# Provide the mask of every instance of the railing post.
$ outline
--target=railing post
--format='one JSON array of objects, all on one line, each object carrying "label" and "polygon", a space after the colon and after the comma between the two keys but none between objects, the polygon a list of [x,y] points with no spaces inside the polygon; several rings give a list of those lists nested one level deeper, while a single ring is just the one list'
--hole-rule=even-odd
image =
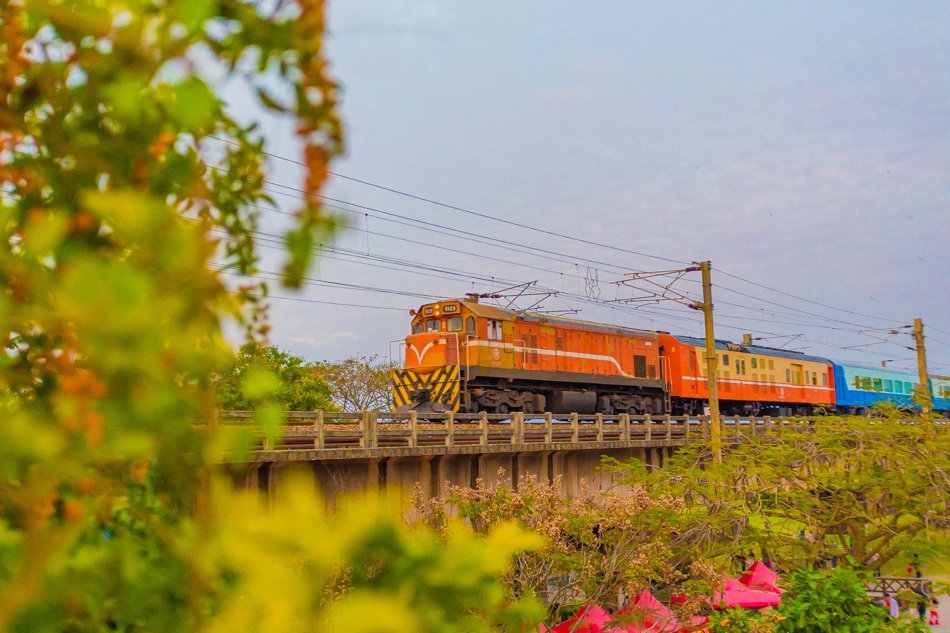
[{"label": "railing post", "polygon": [[545,415],[545,443],[549,444],[553,442],[553,418],[552,413],[548,412]]},{"label": "railing post", "polygon": [[409,412],[409,424],[410,430],[409,447],[416,447],[418,444],[418,416],[417,411],[413,410]]},{"label": "railing post", "polygon": [[671,427],[671,417],[668,413],[665,417],[665,440],[669,442],[672,438]]},{"label": "railing post", "polygon": [[454,412],[448,410],[446,420],[446,429],[445,446],[450,447],[454,445]]},{"label": "railing post", "polygon": [[644,419],[644,424],[646,429],[645,436],[646,441],[652,441],[652,422],[650,414],[645,414]]},{"label": "railing post", "polygon": [[773,421],[771,416],[766,416],[765,420],[766,424],[766,434],[770,434],[774,429],[773,428]]},{"label": "railing post", "polygon": [[596,441],[601,442],[603,441],[603,413],[596,413]]},{"label": "railing post", "polygon": [[314,442],[314,448],[317,450],[321,450],[325,448],[325,429],[324,410],[316,410],[316,418],[314,422],[314,431],[315,435]]},{"label": "railing post", "polygon": [[630,441],[630,416],[627,412],[621,415],[620,426],[620,441]]},{"label": "railing post", "polygon": [[511,444],[524,444],[524,414],[520,412],[516,412],[511,416],[512,432],[512,437]]},{"label": "railing post", "polygon": [[741,434],[742,430],[741,432],[740,417],[738,416],[734,416],[733,419],[734,426],[735,432],[737,435]]},{"label": "railing post", "polygon": [[576,444],[579,440],[579,422],[577,413],[571,413],[571,433],[572,431],[571,441]]},{"label": "railing post", "polygon": [[360,444],[361,448],[377,448],[376,425],[376,416],[374,411],[363,411],[361,420],[362,432],[361,442]]},{"label": "railing post", "polygon": [[699,416],[700,420],[701,432],[701,437],[704,439],[710,439],[709,416],[703,415]]},{"label": "railing post", "polygon": [[487,445],[489,439],[488,433],[489,425],[488,427],[487,411],[481,411],[479,421],[481,433],[480,440],[480,445]]}]

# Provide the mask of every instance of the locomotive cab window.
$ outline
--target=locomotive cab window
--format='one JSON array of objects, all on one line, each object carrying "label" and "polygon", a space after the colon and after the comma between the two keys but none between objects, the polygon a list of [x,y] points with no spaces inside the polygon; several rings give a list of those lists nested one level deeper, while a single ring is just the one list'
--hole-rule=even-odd
[{"label": "locomotive cab window", "polygon": [[446,320],[447,332],[457,332],[462,330],[462,317],[458,316],[450,317]]},{"label": "locomotive cab window", "polygon": [[470,316],[466,318],[465,327],[466,325],[466,335],[470,337],[476,337],[476,321],[474,317]]},{"label": "locomotive cab window", "polygon": [[488,320],[487,325],[487,338],[490,340],[495,340],[499,341],[503,340],[502,322],[497,320]]},{"label": "locomotive cab window", "polygon": [[437,332],[441,331],[441,319],[427,319],[425,323],[425,332]]},{"label": "locomotive cab window", "polygon": [[424,325],[422,321],[420,321],[412,326],[412,332],[413,334],[417,334],[422,333],[424,329]]}]

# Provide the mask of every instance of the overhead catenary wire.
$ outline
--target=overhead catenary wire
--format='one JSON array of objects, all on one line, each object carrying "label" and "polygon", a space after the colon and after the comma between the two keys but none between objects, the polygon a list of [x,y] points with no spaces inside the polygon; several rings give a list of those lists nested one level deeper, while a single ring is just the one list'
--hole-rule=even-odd
[{"label": "overhead catenary wire", "polygon": [[[574,236],[570,236],[543,228],[536,227],[461,207],[374,183],[329,170],[327,171],[334,176],[438,206],[468,214],[474,216],[541,233],[549,236],[562,238],[602,248],[649,258],[680,264],[689,264],[683,261],[606,244]],[[305,167],[306,165],[299,161],[267,152],[262,152],[267,156],[285,161]],[[236,144],[229,140],[211,136],[215,140],[231,144]]]},{"label": "overhead catenary wire", "polygon": [[[314,283],[326,285],[371,292],[398,293],[402,291],[395,291],[391,289],[375,288],[337,282],[325,282],[318,281]],[[643,309],[635,310],[621,310],[618,311],[628,314],[641,317],[645,315],[652,316],[663,316],[667,318],[673,318],[679,320],[685,320],[693,323],[689,317],[651,312]],[[796,310],[804,314],[813,316],[820,319],[839,322],[860,327],[864,325],[846,321],[839,320],[805,311]],[[588,297],[578,295],[572,298],[594,305],[604,306],[603,302],[592,300]],[[755,330],[745,327],[736,327],[723,324],[723,327],[729,329],[747,331],[759,333],[771,334],[773,333]],[[844,328],[835,328],[828,326],[824,326],[801,323],[787,323],[791,325],[799,325],[809,327],[823,327],[830,330],[836,330],[851,331]],[[741,295],[746,296],[758,301],[760,300],[782,307],[788,307],[778,303],[769,301],[756,297],[742,293],[738,291],[732,291]],[[845,349],[828,342],[820,341],[804,341],[839,349]],[[425,295],[421,296],[415,293],[406,293],[407,296],[415,296],[418,298],[429,298],[436,299],[441,297],[433,295]],[[739,304],[730,304],[740,308],[759,310],[766,313],[775,314],[761,309]],[[723,318],[743,319],[750,320],[750,319],[736,315],[719,315]],[[860,353],[866,353],[872,355],[877,355],[873,352],[867,352],[864,350],[856,350]],[[509,264],[523,266],[523,263],[508,261]],[[398,236],[385,235],[393,239],[405,239]],[[547,270],[547,272],[551,272],[563,276],[563,272]],[[759,321],[772,322],[780,325],[783,322],[777,321],[761,320]],[[288,215],[294,215],[275,209],[271,210]],[[649,319],[655,321],[669,325],[671,325],[657,319]],[[615,265],[602,262],[597,262],[612,267]],[[495,279],[491,279],[490,283],[501,283]],[[467,254],[480,257],[481,255],[468,252]],[[11,199],[15,197],[4,194],[4,197]],[[729,291],[730,289],[720,286],[720,288]],[[279,236],[270,236],[279,240]],[[942,345],[947,343],[938,340]],[[596,260],[585,260],[591,262],[596,262]],[[419,222],[411,218],[410,218],[410,221]],[[318,303],[316,300],[310,300],[311,302]],[[452,230],[456,230],[449,227],[443,227]],[[343,202],[343,204],[353,204],[351,203]],[[940,331],[937,327],[932,329]],[[622,267],[616,266],[617,270]],[[729,303],[727,302],[719,301],[722,303]],[[340,260],[344,262],[349,260]],[[870,315],[861,315],[865,317]],[[429,245],[427,242],[423,244]],[[878,318],[876,317],[868,317],[871,318]],[[441,248],[445,247],[437,246]],[[275,275],[276,273],[271,273]]]},{"label": "overhead catenary wire", "polygon": [[[329,173],[339,178],[398,195],[451,210],[552,236],[611,250],[678,264],[690,264],[685,261],[603,243],[561,233],[492,215],[410,192],[330,170]],[[792,298],[829,309],[867,318],[898,323],[902,321],[889,318],[872,315],[812,300],[718,269],[719,273],[751,285]],[[305,167],[304,163],[291,158],[268,152],[263,153],[269,157]],[[216,141],[236,145],[235,141],[211,136]]]}]

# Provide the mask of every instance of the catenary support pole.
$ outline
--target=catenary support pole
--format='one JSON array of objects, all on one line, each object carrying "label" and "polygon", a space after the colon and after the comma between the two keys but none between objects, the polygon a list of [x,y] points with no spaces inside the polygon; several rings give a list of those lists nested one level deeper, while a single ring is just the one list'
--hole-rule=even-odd
[{"label": "catenary support pole", "polygon": [[703,300],[702,304],[705,326],[707,378],[710,425],[710,438],[714,463],[721,463],[721,429],[717,380],[717,370],[718,360],[715,349],[711,276],[711,265],[709,261],[704,261],[699,264],[702,277]]},{"label": "catenary support pole", "polygon": [[929,414],[931,407],[931,396],[928,375],[926,360],[926,353],[924,341],[923,323],[921,318],[918,317],[914,319],[913,333],[917,356],[919,379],[917,394],[917,400],[920,405],[925,418],[929,420]]}]

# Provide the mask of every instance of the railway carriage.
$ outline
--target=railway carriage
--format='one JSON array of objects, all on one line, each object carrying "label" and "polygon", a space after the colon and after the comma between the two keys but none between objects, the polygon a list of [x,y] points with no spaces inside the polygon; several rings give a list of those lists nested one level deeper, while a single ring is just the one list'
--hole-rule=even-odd
[{"label": "railway carriage", "polygon": [[[834,407],[835,401],[831,362],[826,359],[778,349],[716,340],[717,368],[717,384],[721,411],[728,415],[751,414],[771,414],[778,415],[810,413],[815,407]],[[670,394],[674,413],[701,414],[708,400],[707,374],[705,340],[691,337],[660,334],[661,351],[668,363],[671,380]]]},{"label": "railway carriage", "polygon": [[856,414],[866,414],[875,404],[888,402],[900,407],[911,408],[915,406],[913,399],[920,379],[917,374],[904,371],[891,370],[862,364],[833,362],[836,393],[836,407],[841,413]]},{"label": "railway carriage", "polygon": [[944,376],[931,376],[930,379],[933,410],[942,412],[946,414],[950,413],[950,377]]}]

